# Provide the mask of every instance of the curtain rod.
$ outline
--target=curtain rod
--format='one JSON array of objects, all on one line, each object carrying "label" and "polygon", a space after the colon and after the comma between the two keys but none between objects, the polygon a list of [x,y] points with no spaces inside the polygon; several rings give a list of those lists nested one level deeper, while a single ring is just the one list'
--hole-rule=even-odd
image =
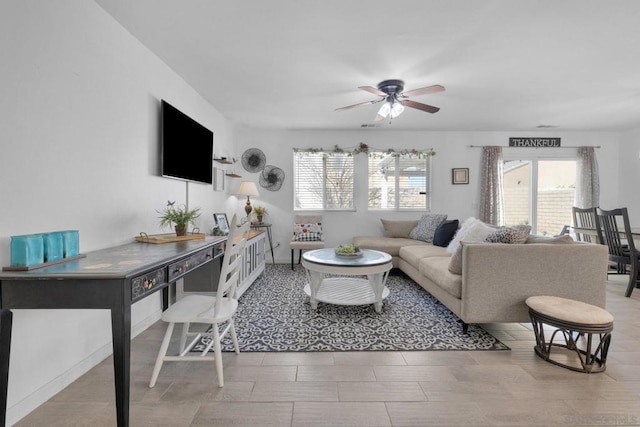
[{"label": "curtain rod", "polygon": [[[560,148],[580,148],[583,146],[571,146],[551,147],[515,147],[505,146],[501,146],[499,147],[506,148],[534,148],[538,149],[539,148],[551,148],[555,149]],[[496,146],[494,145],[469,145],[470,148],[481,148],[491,146]],[[596,146],[584,146],[587,147],[600,148],[602,147],[598,145]]]}]

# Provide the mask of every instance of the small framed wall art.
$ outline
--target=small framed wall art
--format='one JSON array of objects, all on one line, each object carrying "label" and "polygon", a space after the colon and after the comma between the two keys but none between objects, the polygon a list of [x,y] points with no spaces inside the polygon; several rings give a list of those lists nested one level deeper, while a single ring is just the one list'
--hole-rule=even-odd
[{"label": "small framed wall art", "polygon": [[213,190],[216,191],[224,191],[224,183],[225,173],[223,169],[217,168],[214,167],[214,175]]},{"label": "small framed wall art", "polygon": [[452,184],[456,185],[457,184],[469,184],[469,168],[453,168],[452,171]]}]

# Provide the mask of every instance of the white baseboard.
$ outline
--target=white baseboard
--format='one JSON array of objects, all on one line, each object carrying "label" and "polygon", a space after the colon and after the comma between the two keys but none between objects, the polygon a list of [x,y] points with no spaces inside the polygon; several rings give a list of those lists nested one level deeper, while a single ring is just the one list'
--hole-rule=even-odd
[{"label": "white baseboard", "polygon": [[[7,408],[6,419],[6,425],[10,426],[16,423],[62,390],[112,354],[112,344],[109,342],[74,366],[23,399],[19,402],[12,406]],[[132,338],[134,338],[153,324],[160,319],[161,311],[159,310],[132,326]]]},{"label": "white baseboard", "polygon": [[161,318],[162,310],[157,310],[147,317],[141,321],[134,325],[132,325],[132,339],[134,338],[147,329]]}]

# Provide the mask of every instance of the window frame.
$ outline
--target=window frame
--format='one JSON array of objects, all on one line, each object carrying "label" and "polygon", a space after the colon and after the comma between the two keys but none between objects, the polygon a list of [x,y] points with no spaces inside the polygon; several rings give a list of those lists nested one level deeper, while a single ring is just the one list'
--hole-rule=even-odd
[{"label": "window frame", "polygon": [[[427,212],[431,212],[432,194],[432,156],[428,155],[423,158],[413,154],[391,153],[387,153],[379,151],[370,151],[367,156],[367,208],[369,211],[388,212],[413,212],[411,211]],[[425,203],[424,207],[400,207],[400,197],[395,197],[394,206],[386,208],[380,207],[372,207],[369,202],[369,193],[371,189],[370,173],[371,159],[377,157],[383,157],[385,154],[393,157],[395,162],[394,169],[395,173],[394,178],[394,190],[396,194],[400,194],[400,179],[402,176],[400,165],[400,161],[404,158],[409,159],[413,159],[417,158],[425,161]]]},{"label": "window frame", "polygon": [[532,148],[527,149],[519,148],[503,148],[503,162],[519,160],[531,162],[531,167],[529,180],[531,185],[529,193],[529,221],[531,226],[532,234],[537,233],[538,231],[537,211],[538,207],[538,185],[539,161],[579,161],[577,150],[567,150],[550,152]]},{"label": "window frame", "polygon": [[[294,212],[351,212],[356,211],[356,184],[357,172],[356,163],[353,154],[349,153],[317,151],[311,150],[294,150],[293,155],[293,208]],[[316,208],[305,208],[297,207],[296,203],[298,191],[298,171],[297,158],[305,155],[321,155],[323,160],[322,201],[322,207]],[[352,176],[351,201],[351,206],[347,208],[333,208],[327,207],[327,182],[326,175],[327,165],[326,161],[328,157],[343,156],[351,159],[352,167],[353,171]]]}]

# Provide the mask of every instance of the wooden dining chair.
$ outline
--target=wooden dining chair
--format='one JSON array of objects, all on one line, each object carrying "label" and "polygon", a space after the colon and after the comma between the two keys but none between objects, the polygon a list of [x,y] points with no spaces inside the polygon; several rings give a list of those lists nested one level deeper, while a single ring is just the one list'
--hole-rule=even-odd
[{"label": "wooden dining chair", "polygon": [[[238,306],[236,295],[236,289],[246,243],[246,239],[250,224],[249,222],[237,228],[237,216],[234,214],[232,221],[224,254],[218,287],[215,296],[190,294],[177,301],[162,313],[162,320],[169,323],[158,354],[150,382],[149,387],[154,388],[164,361],[208,361],[215,360],[219,388],[224,386],[222,357],[221,352],[221,341],[229,332],[236,352],[239,355],[239,347],[234,325],[233,318]],[[178,355],[172,356],[167,355],[172,334],[176,323],[182,324],[182,333],[180,339]],[[190,323],[205,324],[211,327],[205,332],[189,332]],[[203,338],[208,342],[202,351],[200,355],[191,355],[192,350]],[[214,351],[214,357],[207,355],[212,347]],[[186,346],[187,337],[193,337],[192,341]]]},{"label": "wooden dining chair", "polygon": [[[630,297],[635,286],[640,288],[640,281],[638,276],[640,272],[640,253],[635,247],[628,216],[627,208],[622,208],[611,210],[604,210],[596,208],[595,220],[599,241],[606,245],[608,248],[610,262],[617,264],[618,273],[624,274],[629,273],[629,280],[625,296]],[[627,270],[627,266],[630,266],[630,271]]]},{"label": "wooden dining chair", "polygon": [[581,208],[573,207],[572,209],[573,223],[574,229],[590,229],[594,231],[591,233],[579,230],[575,232],[576,240],[585,242],[596,243],[596,239],[597,235],[595,219],[595,208]]}]

